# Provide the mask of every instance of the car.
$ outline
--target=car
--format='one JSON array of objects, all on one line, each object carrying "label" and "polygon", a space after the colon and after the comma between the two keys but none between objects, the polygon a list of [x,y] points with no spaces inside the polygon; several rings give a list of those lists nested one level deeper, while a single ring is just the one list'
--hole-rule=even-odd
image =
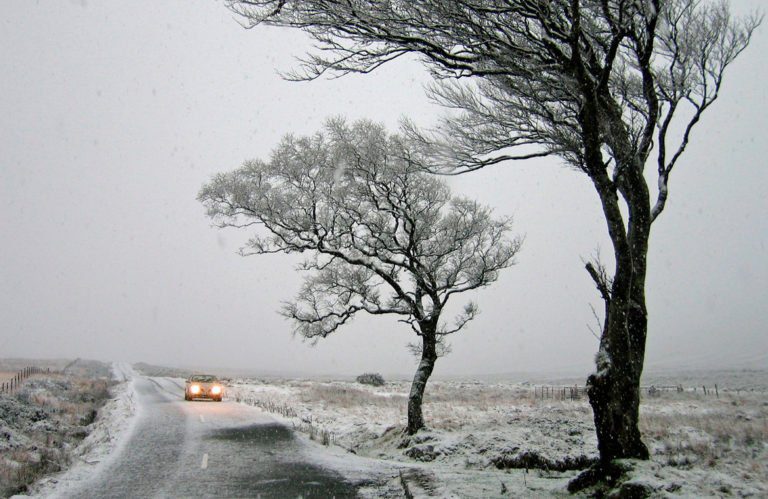
[{"label": "car", "polygon": [[185,401],[191,401],[197,399],[210,399],[216,401],[221,402],[223,397],[224,389],[223,385],[217,377],[213,375],[201,374],[196,374],[191,376],[186,380],[185,391]]}]

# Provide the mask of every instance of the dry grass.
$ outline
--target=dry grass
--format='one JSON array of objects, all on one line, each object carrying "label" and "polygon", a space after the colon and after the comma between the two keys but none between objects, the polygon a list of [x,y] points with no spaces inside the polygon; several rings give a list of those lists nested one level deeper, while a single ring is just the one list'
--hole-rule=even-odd
[{"label": "dry grass", "polygon": [[530,390],[516,385],[504,385],[500,384],[490,385],[479,383],[457,383],[435,382],[428,385],[425,395],[425,403],[444,403],[457,404],[465,406],[471,406],[481,409],[500,406],[518,405],[522,403],[529,403],[531,396]]},{"label": "dry grass", "polygon": [[[478,411],[485,411],[500,407],[529,406],[540,402],[531,397],[529,390],[510,385],[485,385],[474,383],[451,383],[435,382],[428,385],[424,399],[424,407],[438,409],[434,412],[444,412],[438,408],[453,408],[462,407]],[[400,382],[378,387],[357,386],[347,383],[313,383],[299,387],[301,401],[308,404],[317,403],[344,408],[350,408],[362,406],[388,407],[406,407],[410,387],[408,383]],[[543,402],[550,405],[551,399]]]},{"label": "dry grass", "polygon": [[69,462],[64,450],[46,448],[33,450],[23,449],[12,451],[0,461],[0,493],[6,493],[10,494],[24,492],[27,485],[33,482],[44,474],[57,472],[67,466]]},{"label": "dry grass", "polygon": [[[567,401],[548,399],[542,400],[533,397],[531,389],[517,385],[443,382],[429,383],[425,395],[423,409],[430,428],[452,430],[479,423],[495,424],[513,414],[539,409],[558,414],[572,414],[581,419],[591,412],[585,400]],[[315,383],[311,382],[287,382],[292,391],[291,395],[276,395],[272,393],[255,397],[265,399],[252,404],[263,406],[268,401],[269,405],[309,406],[328,410],[351,411],[380,418],[386,416],[391,424],[401,424],[404,420],[410,387],[409,382],[391,382],[379,388],[344,382]]]},{"label": "dry grass", "polygon": [[69,464],[68,451],[87,435],[86,426],[93,422],[99,409],[110,396],[109,389],[111,382],[105,379],[67,375],[41,375],[26,380],[19,391],[12,395],[5,395],[8,404],[15,409],[8,413],[9,420],[0,420],[3,426],[15,435],[13,440],[27,442],[23,444],[15,444],[4,450],[0,459],[0,497],[25,492],[28,485],[45,474],[59,471]]},{"label": "dry grass", "polygon": [[301,393],[301,401],[308,404],[321,403],[328,407],[334,407],[349,408],[363,406],[371,406],[383,408],[396,407],[402,407],[406,402],[406,394],[384,394],[380,391],[346,385],[330,384],[313,384]]},{"label": "dry grass", "polygon": [[640,419],[641,431],[653,450],[656,460],[668,465],[684,469],[688,469],[694,466],[701,467],[730,466],[740,469],[745,479],[756,478],[768,482],[768,406],[759,396],[727,394],[719,399],[690,398],[683,395],[679,401],[653,401],[644,406]]},{"label": "dry grass", "polygon": [[[572,419],[581,421],[591,419],[591,412],[585,400],[577,401],[543,400],[534,398],[530,388],[518,385],[442,382],[430,383],[426,391],[423,411],[429,427],[436,430],[454,431],[470,426],[491,429],[500,425],[512,424],[511,419],[526,420],[533,412],[547,419],[551,416],[560,420]],[[285,414],[301,414],[311,409],[311,419],[302,418],[303,422],[313,425],[333,424],[335,415],[346,414],[361,422],[378,422],[382,427],[405,426],[410,382],[391,382],[381,387],[375,387],[346,382],[316,382],[288,381],[277,385],[261,385],[263,389],[243,396],[243,402],[261,407],[273,413]],[[270,391],[270,386],[278,389]],[[287,392],[279,389],[289,388]]]}]

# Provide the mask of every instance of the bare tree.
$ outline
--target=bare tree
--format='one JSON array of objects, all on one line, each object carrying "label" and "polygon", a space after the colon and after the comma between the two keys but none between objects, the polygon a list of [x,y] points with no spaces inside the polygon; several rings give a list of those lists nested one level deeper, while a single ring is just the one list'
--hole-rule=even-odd
[{"label": "bare tree", "polygon": [[217,176],[198,195],[219,227],[259,227],[257,233],[242,250],[243,254],[311,253],[299,268],[308,273],[296,299],[286,304],[281,312],[295,324],[295,332],[308,339],[324,338],[348,322],[360,312],[376,315],[392,314],[411,327],[420,340],[418,346],[420,362],[412,383],[408,404],[408,434],[413,434],[425,425],[422,410],[423,395],[445,337],[462,329],[479,311],[473,302],[467,303],[450,326],[441,319],[450,297],[485,286],[496,280],[500,270],[512,265],[521,241],[505,237],[512,221],[492,218],[490,210],[473,201],[453,196],[444,182],[423,172],[412,160],[414,146],[401,136],[388,134],[381,126],[361,120],[350,126],[341,120],[329,121],[324,132],[308,137],[286,136],[267,162],[251,160],[235,171]]},{"label": "bare tree", "polygon": [[[671,173],[688,145],[693,128],[718,97],[726,68],[746,47],[762,17],[755,15],[741,20],[732,18],[725,1],[677,0],[438,0],[370,2],[344,1],[241,0],[229,4],[249,28],[261,23],[299,28],[309,33],[318,43],[319,51],[306,57],[292,78],[313,79],[325,74],[367,73],[404,54],[418,54],[436,79],[431,95],[454,112],[434,133],[410,132],[433,150],[422,159],[428,169],[456,174],[507,161],[554,155],[589,176],[602,207],[613,250],[613,275],[599,261],[585,265],[606,305],[596,371],[588,380],[602,466],[616,458],[649,458],[638,428],[639,382],[643,367],[647,329],[645,284],[650,227],[666,206]],[[650,182],[657,190],[652,201]]]}]

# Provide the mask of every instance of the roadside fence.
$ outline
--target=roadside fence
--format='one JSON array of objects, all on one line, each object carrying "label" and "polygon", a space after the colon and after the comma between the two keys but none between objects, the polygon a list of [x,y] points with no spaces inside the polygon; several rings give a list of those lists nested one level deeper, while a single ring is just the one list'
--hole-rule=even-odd
[{"label": "roadside fence", "polygon": [[16,391],[20,387],[24,380],[36,374],[50,373],[50,368],[45,368],[45,369],[33,366],[28,366],[19,371],[7,382],[0,383],[0,393],[5,394],[10,394]]}]

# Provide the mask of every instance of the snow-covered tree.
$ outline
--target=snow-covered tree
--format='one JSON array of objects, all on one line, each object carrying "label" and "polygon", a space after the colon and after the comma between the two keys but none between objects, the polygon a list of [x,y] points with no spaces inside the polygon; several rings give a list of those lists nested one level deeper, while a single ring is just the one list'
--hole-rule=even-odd
[{"label": "snow-covered tree", "polygon": [[342,120],[331,120],[323,132],[310,137],[286,136],[267,161],[249,161],[237,170],[218,175],[202,188],[199,198],[218,227],[256,228],[256,233],[243,250],[243,254],[310,253],[299,269],[307,272],[303,285],[295,300],[286,304],[281,312],[294,323],[296,333],[311,339],[324,338],[349,322],[359,312],[375,315],[394,314],[417,334],[420,360],[408,399],[408,434],[413,434],[425,425],[421,405],[426,384],[433,370],[445,337],[462,329],[478,312],[475,304],[469,301],[451,324],[445,323],[442,316],[450,297],[494,283],[502,269],[512,265],[521,240],[507,238],[511,220],[493,218],[490,210],[471,200],[452,196],[445,182],[425,173],[412,161],[420,152],[403,136],[388,133],[379,125],[362,120],[349,125]]},{"label": "snow-covered tree", "polygon": [[436,135],[413,130],[413,134],[432,146],[437,163],[424,165],[430,169],[463,173],[501,162],[553,155],[586,174],[595,188],[613,248],[613,271],[598,261],[586,265],[606,305],[596,371],[588,380],[588,392],[594,415],[602,466],[617,458],[649,458],[638,428],[639,383],[643,367],[647,332],[645,285],[650,229],[666,206],[670,177],[691,139],[691,132],[721,92],[725,69],[744,50],[762,18],[733,19],[725,1],[693,0],[407,0],[330,2],[322,0],[231,0],[228,5],[251,27],[261,23],[303,29],[315,39],[319,50],[307,56],[293,78],[313,79],[325,74],[366,73],[407,53],[419,56],[437,80],[431,95],[456,112],[444,122]]}]

